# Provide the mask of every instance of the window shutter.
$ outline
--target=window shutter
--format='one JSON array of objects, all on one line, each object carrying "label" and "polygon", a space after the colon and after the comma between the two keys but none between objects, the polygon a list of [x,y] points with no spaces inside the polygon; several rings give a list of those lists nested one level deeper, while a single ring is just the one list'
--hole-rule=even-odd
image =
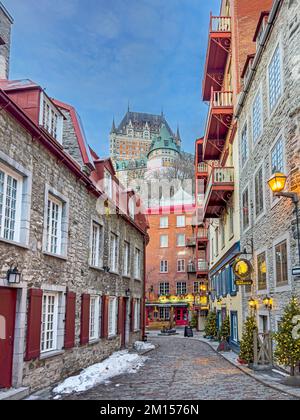
[{"label": "window shutter", "polygon": [[108,338],[108,315],[109,297],[107,296],[103,296],[102,299],[102,327],[101,331],[102,333],[101,337],[104,338]]},{"label": "window shutter", "polygon": [[89,327],[90,307],[90,295],[88,294],[84,294],[82,295],[81,316],[81,329],[80,340],[80,344],[83,345],[87,344],[89,341]]},{"label": "window shutter", "polygon": [[135,319],[134,315],[135,305],[135,300],[133,297],[131,300],[131,314],[130,331],[133,332],[134,332],[134,317]]},{"label": "window shutter", "polygon": [[145,325],[145,312],[144,301],[143,297],[140,301],[140,327],[144,335]]},{"label": "window shutter", "polygon": [[117,334],[119,335],[123,333],[124,317],[124,298],[122,297],[121,296],[118,300],[118,323]]},{"label": "window shutter", "polygon": [[34,360],[40,356],[41,340],[41,331],[42,309],[42,303],[43,291],[39,289],[29,289],[29,305],[28,309],[27,330],[27,343],[25,361]]},{"label": "window shutter", "polygon": [[76,294],[72,292],[67,292],[66,297],[66,308],[65,329],[65,339],[64,348],[66,349],[70,349],[74,347],[75,345],[75,328],[76,306]]}]

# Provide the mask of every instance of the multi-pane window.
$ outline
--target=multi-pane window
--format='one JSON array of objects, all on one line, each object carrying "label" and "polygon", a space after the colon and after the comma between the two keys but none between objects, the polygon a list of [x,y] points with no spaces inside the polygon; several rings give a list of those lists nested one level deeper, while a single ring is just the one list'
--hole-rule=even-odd
[{"label": "multi-pane window", "polygon": [[135,251],[135,277],[136,279],[140,279],[141,277],[141,252],[140,250],[136,248]]},{"label": "multi-pane window", "polygon": [[50,195],[48,196],[47,219],[47,238],[46,251],[52,254],[61,255],[62,229],[62,214],[63,204],[60,200]]},{"label": "multi-pane window", "polygon": [[250,206],[249,195],[249,190],[248,188],[243,192],[242,199],[242,215],[243,229],[246,230],[250,225],[250,209],[249,204]]},{"label": "multi-pane window", "polygon": [[281,64],[280,49],[279,44],[275,51],[268,69],[269,77],[269,98],[270,112],[274,109],[281,95],[282,91],[282,85]]},{"label": "multi-pane window", "polygon": [[160,263],[160,272],[163,273],[168,273],[168,261],[164,260],[163,259]]},{"label": "multi-pane window", "polygon": [[225,224],[224,220],[221,220],[220,223],[220,232],[221,240],[221,244],[222,250],[225,246]]},{"label": "multi-pane window", "polygon": [[185,295],[187,292],[187,283],[185,282],[178,282],[177,285],[177,295]]},{"label": "multi-pane window", "polygon": [[141,326],[141,300],[139,299],[135,299],[134,306],[134,329],[135,331],[139,331]]},{"label": "multi-pane window", "polygon": [[234,234],[234,211],[233,207],[230,206],[228,210],[229,214],[229,233],[230,239]]},{"label": "multi-pane window", "polygon": [[160,248],[167,248],[168,246],[168,235],[161,235],[160,238]]},{"label": "multi-pane window", "polygon": [[271,152],[272,175],[278,172],[280,173],[284,173],[284,150],[283,139],[284,138],[280,137],[273,148]]},{"label": "multi-pane window", "polygon": [[252,125],[253,139],[254,144],[259,138],[262,132],[262,101],[261,92],[259,91],[255,98],[252,109],[252,116],[253,122],[252,120],[253,127]]},{"label": "multi-pane window", "polygon": [[238,341],[238,314],[236,313],[232,313],[231,316],[231,334],[232,342],[233,340],[236,344]]},{"label": "multi-pane window", "polygon": [[110,337],[113,336],[115,336],[117,333],[117,298],[115,297],[111,297],[110,299],[109,297],[108,317],[108,333]]},{"label": "multi-pane window", "polygon": [[184,214],[183,216],[177,216],[177,226],[178,228],[182,228],[186,226],[186,222]]},{"label": "multi-pane window", "polygon": [[42,101],[42,107],[41,124],[50,135],[60,142],[62,141],[62,130],[63,118],[47,98],[43,94]]},{"label": "multi-pane window", "polygon": [[0,169],[0,237],[8,240],[17,241],[19,240],[20,218],[19,210],[20,202],[20,195],[21,181],[16,177],[11,174],[9,174]]},{"label": "multi-pane window", "polygon": [[281,286],[289,284],[288,283],[288,263],[287,246],[287,242],[285,241],[276,246],[275,248],[276,266],[276,282],[277,286]]},{"label": "multi-pane window", "polygon": [[255,212],[257,218],[264,210],[264,189],[263,172],[263,168],[261,167],[257,172],[255,176]]},{"label": "multi-pane window", "polygon": [[168,217],[161,217],[160,220],[160,228],[164,229],[167,228],[168,228]]},{"label": "multi-pane window", "polygon": [[181,259],[177,261],[177,272],[185,272],[185,260],[183,259]]},{"label": "multi-pane window", "polygon": [[90,303],[90,313],[89,334],[89,339],[91,340],[95,340],[99,338],[100,316],[100,300],[99,296],[91,296]]},{"label": "multi-pane window", "polygon": [[161,284],[160,282],[159,293],[160,295],[165,296],[170,294],[170,283],[166,282],[162,282]]},{"label": "multi-pane window", "polygon": [[92,228],[92,233],[91,254],[91,266],[100,268],[101,266],[102,258],[101,249],[102,243],[103,227],[97,223],[93,223]]},{"label": "multi-pane window", "polygon": [[200,293],[200,283],[198,282],[194,282],[194,293],[196,294]]},{"label": "multi-pane window", "polygon": [[244,166],[248,158],[249,153],[248,144],[248,128],[247,124],[245,124],[241,136],[241,152],[242,166]]},{"label": "multi-pane window", "polygon": [[163,307],[159,308],[159,316],[160,320],[167,321],[170,319],[170,308],[166,307]]},{"label": "multi-pane window", "polygon": [[134,221],[135,215],[135,201],[133,197],[131,197],[128,204],[129,210],[129,215]]},{"label": "multi-pane window", "polygon": [[125,241],[124,244],[124,275],[126,276],[130,276],[130,245],[129,243]]},{"label": "multi-pane window", "polygon": [[264,252],[257,256],[257,284],[258,290],[266,290],[267,288],[267,270],[266,253]]},{"label": "multi-pane window", "polygon": [[57,344],[57,328],[58,322],[57,324],[58,314],[58,295],[50,293],[44,293],[43,297],[42,314],[42,319],[41,342],[41,352],[47,352],[51,351],[56,350]]},{"label": "multi-pane window", "polygon": [[186,245],[185,238],[185,234],[178,234],[177,237],[177,246],[180,247],[185,247]]},{"label": "multi-pane window", "polygon": [[107,170],[105,168],[104,173],[104,189],[109,198],[112,198],[113,194],[113,181],[111,173]]},{"label": "multi-pane window", "polygon": [[117,235],[113,233],[111,233],[110,255],[110,259],[111,271],[116,272],[118,272],[118,260],[119,246],[119,242],[118,244],[119,239]]}]

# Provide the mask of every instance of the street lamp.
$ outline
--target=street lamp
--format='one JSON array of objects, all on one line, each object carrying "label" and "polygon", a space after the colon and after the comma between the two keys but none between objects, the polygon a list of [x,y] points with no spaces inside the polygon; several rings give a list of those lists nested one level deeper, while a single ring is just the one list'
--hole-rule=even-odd
[{"label": "street lamp", "polygon": [[18,269],[17,265],[16,267],[13,268],[13,267],[10,268],[7,273],[7,280],[9,284],[19,284],[21,280],[21,274],[18,270]]},{"label": "street lamp", "polygon": [[258,302],[252,297],[251,297],[248,302],[250,309],[254,310],[255,311],[257,310],[258,306]]},{"label": "street lamp", "polygon": [[263,299],[263,302],[266,308],[270,310],[274,309],[273,308],[273,299],[267,296]]},{"label": "street lamp", "polygon": [[274,194],[275,196],[279,197],[283,197],[291,199],[295,206],[296,218],[297,239],[298,241],[298,255],[299,259],[298,260],[300,265],[300,226],[298,208],[299,208],[298,203],[299,205],[299,197],[297,193],[289,192],[284,192],[285,186],[286,188],[287,177],[285,174],[279,173],[275,173],[268,182],[268,184],[271,190]]}]

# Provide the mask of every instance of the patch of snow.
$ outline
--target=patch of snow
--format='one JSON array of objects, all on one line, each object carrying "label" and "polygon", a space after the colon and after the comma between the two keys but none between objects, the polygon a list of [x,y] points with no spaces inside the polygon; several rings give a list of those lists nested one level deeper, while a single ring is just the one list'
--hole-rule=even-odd
[{"label": "patch of snow", "polygon": [[53,394],[63,395],[82,392],[86,391],[100,384],[108,383],[111,378],[127,373],[136,373],[144,364],[147,358],[139,355],[130,353],[127,351],[121,351],[115,353],[107,359],[102,362],[89,367],[81,372],[78,376],[71,377],[67,379],[59,385],[53,390]]},{"label": "patch of snow", "polygon": [[156,346],[148,342],[144,342],[138,341],[134,343],[134,349],[139,352],[154,350]]}]

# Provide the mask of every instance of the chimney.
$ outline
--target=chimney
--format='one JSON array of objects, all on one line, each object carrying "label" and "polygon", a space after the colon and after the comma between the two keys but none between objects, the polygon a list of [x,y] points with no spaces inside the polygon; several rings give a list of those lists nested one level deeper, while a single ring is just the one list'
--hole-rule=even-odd
[{"label": "chimney", "polygon": [[13,23],[13,19],[0,0],[0,79],[9,79],[10,52],[11,44],[11,28]]}]

